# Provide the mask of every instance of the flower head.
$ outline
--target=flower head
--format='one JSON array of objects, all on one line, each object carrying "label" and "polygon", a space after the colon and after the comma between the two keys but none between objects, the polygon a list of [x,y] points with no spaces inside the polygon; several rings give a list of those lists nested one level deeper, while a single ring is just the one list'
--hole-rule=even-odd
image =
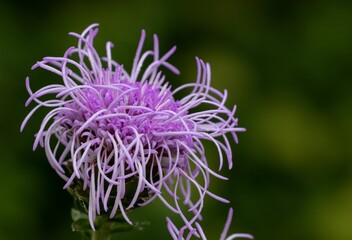
[{"label": "flower head", "polygon": [[[81,34],[69,33],[78,39],[78,45],[68,49],[62,57],[46,57],[34,65],[32,69],[42,68],[60,76],[60,83],[47,85],[34,92],[31,90],[29,78],[26,79],[26,86],[30,96],[25,106],[34,101],[37,104],[25,119],[21,127],[21,131],[34,113],[41,107],[53,108],[45,117],[35,137],[34,150],[39,145],[44,148],[50,165],[66,183],[64,188],[73,188],[87,198],[89,220],[93,229],[96,215],[109,214],[111,218],[120,213],[128,223],[133,224],[126,214],[130,209],[146,205],[155,199],[159,199],[173,212],[179,215],[184,222],[184,226],[177,233],[179,238],[187,230],[189,235],[204,236],[198,223],[204,203],[204,197],[208,195],[222,202],[229,202],[209,191],[210,177],[226,179],[208,166],[203,142],[209,141],[216,147],[219,159],[219,171],[223,166],[223,162],[227,159],[228,167],[232,168],[232,156],[229,136],[237,142],[236,133],[245,129],[237,127],[237,120],[234,116],[236,108],[229,109],[225,106],[227,91],[221,92],[210,86],[211,75],[209,64],[196,57],[198,73],[196,81],[173,89],[166,80],[160,67],[167,69],[176,74],[180,74],[178,70],[166,60],[175,52],[176,46],[163,55],[159,54],[158,38],[154,34],[154,49],[142,52],[146,32],[143,31],[133,63],[132,69],[129,74],[121,64],[113,60],[111,56],[112,42],[106,43],[106,57],[100,57],[92,44],[98,32],[97,24],[92,24]],[[175,99],[175,93],[190,89],[190,93],[181,99]],[[175,236],[174,226],[168,218],[168,227],[171,234]],[[141,69],[147,59],[151,60],[151,64]],[[171,201],[165,198],[165,194],[171,196]],[[199,110],[202,104],[206,110]]]}]

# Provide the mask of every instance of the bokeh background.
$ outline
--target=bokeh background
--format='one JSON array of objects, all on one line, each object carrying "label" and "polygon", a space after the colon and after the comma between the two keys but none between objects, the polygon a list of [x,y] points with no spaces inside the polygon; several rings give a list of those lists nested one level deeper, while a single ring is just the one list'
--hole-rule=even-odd
[{"label": "bokeh background", "polygon": [[[23,106],[27,96],[24,83],[25,76],[31,76],[34,88],[42,85],[53,76],[40,70],[31,72],[30,67],[44,56],[61,56],[68,47],[75,44],[75,39],[66,34],[71,31],[80,32],[91,23],[100,23],[100,33],[95,44],[103,55],[105,41],[112,40],[115,44],[113,55],[115,59],[130,68],[139,38],[141,29],[146,29],[148,35],[147,46],[152,47],[152,33],[158,33],[163,53],[176,44],[179,49],[170,61],[182,71],[181,76],[170,76],[169,80],[175,86],[195,80],[196,70],[194,56],[199,56],[212,64],[212,86],[230,91],[228,106],[237,105],[240,125],[247,128],[247,132],[239,135],[240,143],[234,147],[235,165],[232,170],[222,172],[231,178],[228,182],[214,181],[211,190],[230,199],[231,205],[224,205],[208,198],[204,212],[204,228],[210,240],[218,238],[226,218],[228,207],[233,206],[235,215],[230,231],[251,233],[259,240],[295,240],[299,239],[322,240],[352,240],[352,78],[352,1],[284,1],[280,0],[262,1],[258,0],[238,1],[233,0],[175,1],[32,1],[24,2],[0,0],[0,107],[1,111],[0,126],[0,239],[62,239],[69,240],[80,239],[79,235],[71,232],[70,209],[72,205],[70,195],[62,189],[63,183],[50,167],[42,149],[32,152],[33,137],[45,112],[36,115],[23,133],[19,134],[19,126],[29,110]],[[168,211],[159,201],[149,206],[135,211],[131,216],[133,220],[150,220],[151,224],[145,231],[117,235],[112,239],[170,239],[164,224]],[[208,154],[215,167],[217,160],[214,153]]]}]

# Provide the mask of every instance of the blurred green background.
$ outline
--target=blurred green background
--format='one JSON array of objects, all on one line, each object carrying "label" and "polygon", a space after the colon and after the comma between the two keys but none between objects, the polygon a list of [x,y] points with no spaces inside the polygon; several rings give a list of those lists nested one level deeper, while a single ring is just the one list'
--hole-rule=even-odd
[{"label": "blurred green background", "polygon": [[[295,240],[299,239],[322,240],[352,240],[352,81],[352,1],[261,1],[257,0],[239,1],[224,0],[184,1],[32,1],[26,4],[13,1],[0,0],[0,7],[0,107],[1,111],[0,178],[0,239],[41,239],[66,240],[81,239],[70,230],[70,216],[71,198],[68,193],[62,190],[63,183],[50,167],[41,148],[32,153],[33,136],[39,127],[40,119],[45,112],[36,115],[23,133],[19,134],[19,126],[29,110],[23,106],[28,95],[25,89],[24,78],[30,75],[34,88],[41,86],[53,75],[40,71],[30,72],[30,67],[44,56],[61,56],[68,47],[75,44],[75,39],[66,35],[70,31],[80,32],[90,24],[96,22],[100,23],[100,31],[96,43],[100,53],[104,54],[105,42],[109,40],[115,43],[113,58],[130,68],[142,28],[147,30],[147,46],[152,47],[152,33],[158,33],[162,53],[176,44],[179,49],[170,61],[181,70],[181,76],[170,76],[169,81],[175,86],[195,80],[196,69],[194,56],[199,56],[212,64],[212,86],[221,89],[229,89],[228,107],[237,104],[240,125],[247,128],[247,132],[239,136],[241,144],[234,146],[235,164],[234,169],[223,173],[232,179],[226,182],[214,181],[211,190],[230,199],[231,205],[224,205],[208,198],[204,212],[204,228],[210,239],[218,239],[226,218],[228,207],[233,206],[235,214],[231,232],[249,232],[259,240]],[[135,211],[131,217],[135,220],[151,220],[151,226],[142,232],[117,235],[113,239],[170,239],[164,223],[169,210],[157,201],[152,205]],[[215,167],[217,162],[215,154],[208,154]]]}]

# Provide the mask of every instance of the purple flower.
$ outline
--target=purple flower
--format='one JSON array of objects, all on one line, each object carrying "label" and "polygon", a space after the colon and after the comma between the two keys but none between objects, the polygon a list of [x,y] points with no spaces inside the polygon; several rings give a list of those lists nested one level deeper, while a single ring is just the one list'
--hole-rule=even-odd
[{"label": "purple flower", "polygon": [[[44,148],[50,165],[66,183],[64,188],[71,188],[79,182],[82,186],[82,192],[87,194],[89,219],[92,229],[97,215],[108,214],[113,217],[120,213],[128,223],[133,224],[126,214],[130,209],[148,204],[158,198],[173,212],[182,218],[184,226],[178,231],[168,218],[169,233],[175,238],[182,238],[183,234],[205,238],[198,221],[202,220],[201,214],[206,194],[224,203],[229,201],[209,191],[210,176],[222,179],[228,179],[209,167],[203,143],[208,140],[216,147],[219,159],[219,171],[227,160],[228,168],[232,169],[232,156],[229,136],[237,143],[236,133],[246,130],[237,126],[237,118],[234,118],[236,107],[229,109],[225,106],[227,91],[221,92],[210,86],[210,65],[196,57],[198,72],[196,82],[183,85],[173,90],[159,69],[163,67],[179,75],[179,71],[166,60],[176,51],[175,46],[165,54],[160,56],[158,38],[154,34],[154,49],[142,52],[145,36],[143,31],[136,53],[131,72],[127,72],[121,64],[114,61],[111,56],[112,42],[106,43],[106,56],[101,58],[93,46],[94,39],[98,32],[97,24],[92,24],[81,34],[69,33],[78,39],[78,45],[67,50],[63,57],[46,57],[34,65],[32,69],[41,68],[60,76],[60,83],[45,86],[35,92],[31,90],[29,78],[26,79],[26,87],[30,97],[26,103],[26,107],[33,101],[37,104],[25,119],[21,127],[21,131],[35,112],[41,107],[53,108],[43,120],[35,138],[33,150],[39,145]],[[180,100],[175,100],[175,93],[189,90],[188,94]],[[164,197],[165,193],[171,196],[171,201]],[[141,70],[147,60],[151,63]]]}]

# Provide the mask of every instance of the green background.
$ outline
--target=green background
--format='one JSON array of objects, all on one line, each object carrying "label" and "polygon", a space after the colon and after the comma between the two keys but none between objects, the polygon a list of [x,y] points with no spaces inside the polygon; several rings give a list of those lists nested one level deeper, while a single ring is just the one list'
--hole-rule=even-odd
[{"label": "green background", "polygon": [[[39,127],[43,111],[32,119],[23,133],[19,134],[19,125],[29,111],[23,105],[28,96],[24,82],[26,75],[31,77],[34,88],[42,86],[53,76],[43,71],[30,71],[30,67],[44,56],[62,56],[66,49],[75,44],[75,39],[66,34],[71,31],[80,32],[91,23],[100,23],[100,31],[96,43],[100,53],[104,54],[105,42],[109,40],[115,43],[113,58],[130,68],[142,28],[147,31],[147,46],[152,47],[152,33],[158,33],[162,53],[177,44],[178,50],[170,61],[181,70],[181,76],[170,76],[169,80],[173,86],[195,81],[196,68],[194,56],[198,56],[211,63],[212,71],[212,85],[221,90],[226,88],[230,92],[227,106],[238,105],[237,115],[240,125],[247,128],[247,132],[239,135],[240,143],[234,147],[235,164],[233,170],[222,172],[231,178],[226,182],[214,180],[210,190],[231,200],[231,205],[223,205],[208,197],[204,211],[204,228],[209,240],[218,239],[230,206],[234,207],[235,217],[230,232],[245,232],[253,234],[258,240],[295,240],[299,239],[322,240],[352,240],[352,103],[351,84],[352,66],[352,1],[232,1],[228,0],[206,1],[32,1],[28,4],[1,0],[0,5],[0,106],[1,112],[0,137],[0,240],[13,239],[79,239],[79,235],[70,231],[70,218],[71,196],[61,188],[65,184],[53,171],[45,158],[43,149],[32,152],[33,136]],[[135,220],[150,220],[152,225],[142,232],[117,235],[112,239],[170,239],[164,223],[169,211],[157,200],[152,205],[135,211],[130,217]],[[218,161],[215,154],[209,153],[208,158],[215,168]]]}]

